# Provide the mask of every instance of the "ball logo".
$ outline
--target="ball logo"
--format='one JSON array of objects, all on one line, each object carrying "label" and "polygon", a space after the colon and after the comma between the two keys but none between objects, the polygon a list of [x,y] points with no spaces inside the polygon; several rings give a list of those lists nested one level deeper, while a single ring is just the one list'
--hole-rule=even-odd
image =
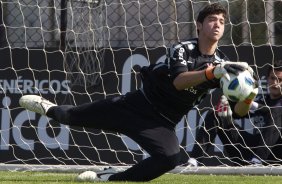
[{"label": "ball logo", "polygon": [[249,86],[253,86],[254,84],[253,80],[251,78],[247,77],[245,77],[245,83],[249,85]]},{"label": "ball logo", "polygon": [[239,83],[238,78],[235,78],[237,79],[232,80],[230,84],[228,85],[228,89],[231,90],[236,90],[237,87],[238,89]]}]

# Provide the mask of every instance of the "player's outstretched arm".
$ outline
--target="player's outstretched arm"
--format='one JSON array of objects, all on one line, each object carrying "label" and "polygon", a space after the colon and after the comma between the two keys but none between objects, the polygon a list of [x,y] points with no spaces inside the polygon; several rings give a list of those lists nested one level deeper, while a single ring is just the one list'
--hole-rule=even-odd
[{"label": "player's outstretched arm", "polygon": [[190,71],[181,73],[174,79],[173,83],[176,89],[179,90],[183,90],[187,88],[189,88],[193,86],[196,86],[206,81],[207,80],[205,76],[205,71],[203,70],[199,71]]},{"label": "player's outstretched arm", "polygon": [[181,90],[192,87],[192,86],[196,86],[208,80],[213,80],[211,79],[217,78],[218,79],[222,77],[226,77],[228,79],[230,78],[228,73],[232,73],[236,75],[240,72],[245,70],[248,68],[248,64],[244,62],[231,62],[227,61],[216,65],[217,66],[211,66],[204,70],[198,71],[192,71],[184,72],[180,74],[175,78],[173,83],[176,89]]}]

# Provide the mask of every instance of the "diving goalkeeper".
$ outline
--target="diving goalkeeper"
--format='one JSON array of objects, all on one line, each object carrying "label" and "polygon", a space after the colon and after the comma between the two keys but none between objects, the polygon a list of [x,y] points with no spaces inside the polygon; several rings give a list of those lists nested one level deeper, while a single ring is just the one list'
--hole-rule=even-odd
[{"label": "diving goalkeeper", "polygon": [[[192,39],[175,45],[170,49],[165,63],[155,64],[142,68],[140,72],[143,84],[143,87],[135,91],[122,95],[77,106],[65,105],[56,105],[38,96],[32,95],[26,95],[21,98],[19,102],[21,106],[29,110],[48,116],[56,121],[67,125],[99,129],[112,131],[124,134],[131,138],[150,154],[150,157],[145,159],[128,169],[122,172],[117,172],[112,167],[102,172],[96,173],[92,171],[87,171],[80,174],[77,179],[84,181],[148,181],[156,178],[173,169],[179,164],[180,156],[180,149],[178,140],[175,131],[175,126],[188,111],[201,102],[210,89],[219,88],[219,81],[221,77],[229,77],[228,72],[236,74],[249,68],[248,64],[244,62],[229,62],[221,51],[217,49],[218,43],[223,34],[226,16],[226,10],[219,4],[210,4],[203,9],[199,14],[197,21],[198,38]],[[256,94],[256,89],[253,94],[244,101],[237,103],[234,110],[240,115],[244,115],[248,112],[251,102]]]}]

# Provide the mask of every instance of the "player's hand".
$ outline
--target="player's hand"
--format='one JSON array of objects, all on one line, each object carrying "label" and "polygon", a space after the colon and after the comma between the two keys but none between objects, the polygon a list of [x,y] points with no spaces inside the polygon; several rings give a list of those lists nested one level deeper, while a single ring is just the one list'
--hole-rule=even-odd
[{"label": "player's hand", "polygon": [[227,62],[222,62],[215,65],[217,66],[212,67],[208,67],[206,70],[205,74],[207,79],[210,80],[214,78],[221,79],[219,78],[224,77],[228,80],[230,80],[229,72],[230,73],[237,75],[241,72],[248,69],[249,66],[248,63],[244,62],[237,62],[225,61]]},{"label": "player's hand", "polygon": [[259,80],[258,77],[254,71],[249,65],[247,69],[250,73],[252,77],[253,76],[254,81],[255,79],[255,86],[258,87],[258,82],[257,81]]},{"label": "player's hand", "polygon": [[222,77],[226,77],[228,81],[229,80],[230,80],[229,74],[227,73],[231,73],[237,75],[241,72],[247,69],[248,69],[249,66],[248,63],[244,62],[234,62],[226,61],[228,62],[223,62],[216,65],[213,72],[215,77],[216,78],[218,79]]},{"label": "player's hand", "polygon": [[[255,72],[251,73],[253,75],[254,81],[254,88],[252,92],[250,94],[244,101],[246,104],[251,104],[253,100],[254,100],[257,95],[259,90],[258,87],[258,79],[256,75],[253,73]],[[251,70],[249,69],[248,69],[249,71]]]},{"label": "player's hand", "polygon": [[[254,75],[254,73],[253,69],[249,66],[248,65],[247,69],[253,77],[257,77]],[[257,80],[257,79],[256,78],[256,80]]]},{"label": "player's hand", "polygon": [[247,104],[251,104],[253,100],[254,100],[258,93],[258,87],[255,87],[248,97],[243,101]]},{"label": "player's hand", "polygon": [[220,100],[216,108],[217,115],[220,117],[231,117],[232,115],[232,111],[229,105],[228,99],[223,95],[222,95]]}]

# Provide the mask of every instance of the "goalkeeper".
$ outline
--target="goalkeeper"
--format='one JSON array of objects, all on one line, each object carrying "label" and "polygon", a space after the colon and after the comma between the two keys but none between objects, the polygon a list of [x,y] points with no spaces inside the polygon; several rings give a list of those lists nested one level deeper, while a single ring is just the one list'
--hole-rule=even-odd
[{"label": "goalkeeper", "polygon": [[197,166],[198,162],[194,159],[204,156],[211,145],[210,143],[215,139],[216,135],[218,135],[224,146],[224,150],[229,156],[234,165],[247,165],[254,164],[258,165],[265,164],[263,165],[274,164],[282,164],[282,158],[281,154],[282,150],[282,139],[281,135],[282,119],[281,120],[282,112],[282,68],[282,60],[275,62],[274,67],[270,66],[267,72],[268,94],[260,95],[256,98],[255,102],[252,102],[250,113],[246,118],[251,118],[251,122],[254,127],[252,132],[245,130],[235,123],[237,118],[231,110],[228,102],[223,95],[216,112],[212,111],[208,112],[203,125],[199,130],[196,136],[196,143],[191,153],[191,157],[188,162],[192,166]]},{"label": "goalkeeper", "polygon": [[[26,95],[21,98],[19,102],[21,106],[29,110],[48,116],[56,121],[67,125],[99,129],[121,133],[126,135],[131,138],[150,154],[150,157],[145,159],[128,169],[122,172],[116,172],[112,167],[102,172],[96,173],[92,171],[88,171],[81,173],[78,177],[79,180],[101,181],[148,181],[158,177],[167,172],[173,169],[179,164],[180,150],[179,143],[175,132],[175,128],[177,124],[188,111],[201,102],[204,97],[211,89],[219,87],[219,81],[221,77],[229,77],[228,72],[236,74],[249,68],[248,64],[244,62],[225,62],[226,58],[224,54],[217,49],[219,40],[222,36],[224,31],[225,21],[227,14],[225,8],[218,4],[210,4],[203,9],[199,14],[197,20],[197,28],[199,36],[194,39],[174,45],[168,53],[165,63],[151,65],[141,69],[141,76],[143,84],[142,88],[126,94],[77,106],[65,105],[58,106],[36,95]],[[249,104],[256,94],[255,93],[244,101],[236,104],[235,111],[241,115],[245,115],[248,111],[250,106]]]}]

